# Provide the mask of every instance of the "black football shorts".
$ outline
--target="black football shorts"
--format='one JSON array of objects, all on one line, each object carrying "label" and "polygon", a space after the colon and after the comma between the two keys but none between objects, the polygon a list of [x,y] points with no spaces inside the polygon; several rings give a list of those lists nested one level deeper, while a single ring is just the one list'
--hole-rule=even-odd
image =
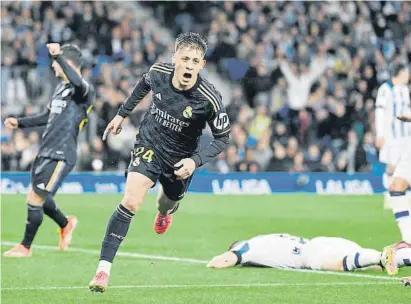
[{"label": "black football shorts", "polygon": [[33,191],[42,197],[45,197],[51,194],[54,196],[61,184],[64,179],[73,168],[73,165],[68,165],[64,160],[58,160],[37,156],[32,165],[31,174],[31,182]]},{"label": "black football shorts", "polygon": [[134,148],[131,154],[131,160],[125,175],[129,172],[138,172],[151,179],[155,184],[158,180],[163,188],[164,193],[170,200],[177,201],[182,199],[187,191],[191,182],[192,176],[186,179],[178,180],[174,174],[175,168],[171,167],[164,162],[159,155],[158,155],[149,147],[142,146],[137,143]]}]

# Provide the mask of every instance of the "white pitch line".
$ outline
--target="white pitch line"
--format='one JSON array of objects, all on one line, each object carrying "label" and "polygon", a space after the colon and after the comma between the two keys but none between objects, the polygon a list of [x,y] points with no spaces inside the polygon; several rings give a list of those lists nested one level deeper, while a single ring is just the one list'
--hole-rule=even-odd
[{"label": "white pitch line", "polygon": [[[196,259],[164,256],[137,253],[123,252],[118,252],[116,256],[156,260],[171,261],[205,265],[209,261]],[[399,278],[391,277],[358,273],[346,272],[324,271],[317,270],[299,269],[285,269],[281,268],[281,270],[289,271],[302,272],[313,273],[317,274],[330,275],[343,276],[365,278],[371,279],[386,280],[397,281],[401,279]],[[100,251],[96,250],[86,249],[72,247],[65,250],[70,252],[81,253],[96,255],[100,255]],[[49,251],[59,251],[59,248],[55,246],[41,245],[33,245],[32,248]],[[0,244],[8,246],[14,246],[18,244],[18,243],[6,241],[2,241]]]},{"label": "white pitch line", "polygon": [[[317,283],[262,283],[240,284],[213,284],[191,285],[181,284],[183,285],[119,285],[109,286],[109,289],[167,289],[174,288],[172,289],[195,288],[197,289],[202,288],[229,288],[242,287],[246,288],[259,287],[303,287],[326,286],[354,286],[377,285],[393,285],[397,282],[319,282]],[[34,290],[57,290],[88,289],[88,286],[40,286],[38,287],[24,287],[20,288],[18,287],[2,288],[1,291],[11,291]]]},{"label": "white pitch line", "polygon": [[[130,257],[134,258],[149,259],[157,260],[172,261],[202,264],[207,264],[208,261],[201,260],[188,258],[184,258],[164,256],[145,254],[138,253],[122,252],[118,252],[116,256]],[[87,249],[70,247],[66,251],[79,253],[83,253],[95,255],[100,255],[100,251],[96,250]],[[42,245],[32,245],[32,248],[37,249],[49,251],[60,251],[59,247],[54,246]],[[15,246],[19,244],[17,243],[6,241],[2,241],[1,244],[8,246]]]},{"label": "white pitch line", "polygon": [[381,280],[398,281],[402,279],[397,277],[393,277],[374,275],[367,274],[348,272],[327,271],[316,270],[304,269],[283,269],[288,271],[303,272],[319,274],[324,274],[342,276],[357,277],[362,278],[377,279]]}]

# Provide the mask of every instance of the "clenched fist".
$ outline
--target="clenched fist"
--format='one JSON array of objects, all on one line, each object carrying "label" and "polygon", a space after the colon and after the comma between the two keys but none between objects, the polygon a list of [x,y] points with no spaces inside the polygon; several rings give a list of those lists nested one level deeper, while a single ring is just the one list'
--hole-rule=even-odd
[{"label": "clenched fist", "polygon": [[60,44],[58,43],[50,43],[46,45],[49,51],[50,55],[55,56],[60,55]]},{"label": "clenched fist", "polygon": [[5,127],[9,129],[14,129],[18,128],[18,121],[17,119],[13,117],[10,117],[5,119]]}]

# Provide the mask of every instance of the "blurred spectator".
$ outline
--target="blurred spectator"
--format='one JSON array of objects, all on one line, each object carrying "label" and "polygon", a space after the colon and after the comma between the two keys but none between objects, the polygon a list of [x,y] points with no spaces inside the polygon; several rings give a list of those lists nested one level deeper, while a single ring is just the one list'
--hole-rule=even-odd
[{"label": "blurred spectator", "polygon": [[296,63],[290,64],[283,59],[280,64],[280,68],[285,77],[287,81],[288,86],[287,95],[289,105],[291,110],[297,111],[306,106],[308,99],[310,90],[313,83],[324,73],[327,66],[326,60],[323,58],[318,58],[314,60],[309,68],[304,64],[300,64],[298,67]]},{"label": "blurred spectator", "polygon": [[308,171],[308,167],[304,164],[304,155],[302,152],[298,152],[295,156],[293,160],[293,165],[291,169],[290,168],[290,172],[295,173],[301,173],[306,172]]},{"label": "blurred spectator", "polygon": [[252,172],[254,173],[261,170],[260,169],[259,165],[254,159],[254,149],[252,148],[247,148],[245,152],[245,158],[237,164],[237,171],[244,172]]},{"label": "blurred spectator", "polygon": [[294,137],[290,137],[288,141],[287,150],[286,152],[289,159],[293,159],[297,153],[298,151],[298,142],[296,138]]},{"label": "blurred spectator", "polygon": [[92,161],[92,156],[90,147],[88,143],[83,143],[79,145],[78,150],[78,155],[77,159],[76,168],[79,171],[93,171]]},{"label": "blurred spectator", "polygon": [[262,134],[268,129],[271,124],[271,119],[269,115],[268,117],[268,110],[267,106],[263,105],[262,105],[257,108],[255,117],[252,120],[250,124],[249,131],[249,135],[257,140],[261,138]]},{"label": "blurred spectator", "polygon": [[326,150],[323,154],[321,160],[321,164],[318,168],[318,171],[325,172],[334,172],[335,170],[335,166],[333,162],[333,155],[331,151],[332,150]]},{"label": "blurred spectator", "polygon": [[[115,138],[110,136],[104,143],[99,139],[108,123],[141,76],[153,62],[170,59],[175,48],[161,33],[168,29],[173,36],[185,30],[199,31],[208,38],[209,50],[206,56],[208,69],[218,72],[231,95],[223,97],[232,126],[231,145],[208,168],[219,172],[267,170],[301,172],[311,171],[336,172],[370,171],[378,160],[373,142],[374,122],[374,102],[378,86],[389,78],[390,63],[394,61],[411,62],[411,6],[406,2],[297,2],[265,1],[157,2],[149,1],[134,3],[104,1],[86,2],[17,1],[2,2],[1,13],[2,38],[1,57],[1,95],[2,119],[10,115],[18,116],[38,113],[48,104],[57,81],[49,67],[51,63],[45,44],[49,41],[78,44],[83,51],[84,63],[83,75],[98,88],[96,103],[85,130],[80,134],[78,171],[123,170],[127,164],[134,137],[150,103],[150,96],[145,97],[123,126],[123,132]],[[27,170],[35,154],[42,128],[11,132],[2,128],[2,170]],[[143,5],[151,9],[155,18],[134,13],[132,5]]]},{"label": "blurred spectator", "polygon": [[337,159],[336,166],[336,171],[339,172],[346,172],[347,170],[347,155],[346,157],[345,153],[341,153],[338,157]]},{"label": "blurred spectator", "polygon": [[254,158],[259,167],[262,171],[265,171],[269,162],[273,155],[273,153],[270,147],[270,131],[266,129],[263,133],[260,139],[257,144],[256,149],[254,152]]},{"label": "blurred spectator", "polygon": [[283,172],[288,171],[291,167],[291,160],[287,158],[286,151],[283,145],[279,142],[275,142],[273,145],[274,151],[274,155],[271,159],[267,167],[267,171],[279,171]]},{"label": "blurred spectator", "polygon": [[346,148],[348,161],[347,164],[347,172],[350,173],[365,171],[365,168],[367,164],[366,156],[366,152],[361,144],[358,140],[357,135],[354,130],[350,130],[348,134],[347,146]]},{"label": "blurred spectator", "polygon": [[318,171],[319,165],[320,167],[320,162],[321,158],[319,146],[315,144],[311,144],[308,149],[308,152],[306,157],[306,161],[307,165],[311,172],[312,171]]},{"label": "blurred spectator", "polygon": [[236,146],[232,145],[228,146],[228,147],[226,151],[226,159],[227,165],[229,169],[231,172],[236,170],[236,164],[238,163],[239,159],[238,152]]}]

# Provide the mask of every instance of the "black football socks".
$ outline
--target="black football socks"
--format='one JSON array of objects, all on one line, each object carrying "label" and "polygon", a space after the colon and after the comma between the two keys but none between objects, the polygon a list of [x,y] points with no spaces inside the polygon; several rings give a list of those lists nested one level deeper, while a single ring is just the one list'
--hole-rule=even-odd
[{"label": "black football socks", "polygon": [[102,247],[101,251],[100,260],[108,261],[112,263],[119,247],[125,237],[127,233],[132,219],[134,214],[122,205],[120,204],[116,209],[112,215],[109,221],[104,239],[102,243]]},{"label": "black football socks", "polygon": [[42,222],[43,218],[43,206],[34,206],[27,203],[28,211],[27,219],[26,223],[26,227],[23,240],[21,244],[27,248],[30,248],[38,229]]},{"label": "black football socks", "polygon": [[66,217],[57,206],[53,198],[54,197],[48,196],[45,201],[43,205],[43,209],[44,213],[56,222],[60,227],[61,228],[63,228],[67,226],[68,222]]}]

